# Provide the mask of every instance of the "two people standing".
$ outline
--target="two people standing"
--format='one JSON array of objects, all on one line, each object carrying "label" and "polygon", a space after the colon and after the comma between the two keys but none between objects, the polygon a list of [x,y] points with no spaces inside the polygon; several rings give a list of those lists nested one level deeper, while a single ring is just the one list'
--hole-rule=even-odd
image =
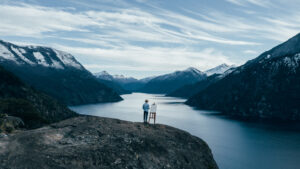
[{"label": "two people standing", "polygon": [[148,115],[150,109],[149,123],[151,118],[155,119],[154,120],[154,124],[156,120],[156,112],[157,106],[154,102],[151,106],[151,109],[148,103],[150,101],[146,100],[145,101],[145,102],[142,107],[144,112],[144,116],[143,117],[144,123],[147,123]]}]

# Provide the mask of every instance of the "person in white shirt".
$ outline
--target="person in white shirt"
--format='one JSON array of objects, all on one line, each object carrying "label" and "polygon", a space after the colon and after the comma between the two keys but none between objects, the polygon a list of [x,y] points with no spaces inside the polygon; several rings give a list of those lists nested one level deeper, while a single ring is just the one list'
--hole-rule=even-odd
[{"label": "person in white shirt", "polygon": [[156,116],[157,106],[155,102],[151,105],[150,109],[149,122],[150,124],[150,120],[151,118],[154,119],[154,125],[156,121]]}]

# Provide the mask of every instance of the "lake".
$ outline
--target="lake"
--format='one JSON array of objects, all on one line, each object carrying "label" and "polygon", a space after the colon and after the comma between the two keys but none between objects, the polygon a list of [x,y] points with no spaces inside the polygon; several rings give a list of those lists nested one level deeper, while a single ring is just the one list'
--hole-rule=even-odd
[{"label": "lake", "polygon": [[215,112],[197,110],[184,104],[184,99],[169,97],[165,97],[162,95],[156,95],[140,93],[133,93],[135,94],[123,95],[124,101],[113,103],[95,104],[71,107],[71,109],[81,114],[93,115],[97,116],[115,118],[137,122],[141,122],[143,118],[142,105],[145,99],[149,99],[150,103],[157,102],[157,123],[166,124],[186,131],[206,141],[212,150],[215,159],[220,169],[300,169],[300,129],[299,124],[295,123],[272,122],[249,122],[232,119]]}]

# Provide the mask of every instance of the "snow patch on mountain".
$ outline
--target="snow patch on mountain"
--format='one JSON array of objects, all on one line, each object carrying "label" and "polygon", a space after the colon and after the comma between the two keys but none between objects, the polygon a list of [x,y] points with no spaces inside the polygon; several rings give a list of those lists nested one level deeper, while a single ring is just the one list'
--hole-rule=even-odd
[{"label": "snow patch on mountain", "polygon": [[94,76],[100,79],[104,80],[113,81],[114,79],[112,75],[111,75],[106,71],[101,71],[103,72],[94,73]]},{"label": "snow patch on mountain", "polygon": [[182,71],[176,71],[172,73],[167,74],[155,77],[155,78],[152,79],[155,80],[161,80],[159,81],[170,80],[175,79],[179,77],[187,77],[191,78],[191,76],[196,79],[202,79],[204,75],[205,76],[206,76],[205,73],[202,72],[195,68],[191,67]]},{"label": "snow patch on mountain", "polygon": [[197,76],[198,75],[202,75],[206,74],[197,69],[193,67],[189,67],[189,68],[183,71],[184,72],[188,72],[192,73]]},{"label": "snow patch on mountain", "polygon": [[292,57],[285,57],[284,59],[284,63],[289,67],[294,69],[298,67],[299,65],[300,57],[300,53],[296,54]]},{"label": "snow patch on mountain", "polygon": [[137,82],[138,80],[132,77],[127,77],[123,75],[113,75],[113,78],[118,81],[123,82],[127,82],[125,83],[132,82]]},{"label": "snow patch on mountain", "polygon": [[11,45],[11,49],[18,55],[20,59],[29,64],[33,65],[35,63],[26,58],[23,54],[27,53],[26,52],[24,49],[20,48],[18,49],[12,46]]},{"label": "snow patch on mountain", "polygon": [[38,63],[38,64],[48,67],[49,65],[46,61],[43,55],[39,52],[33,52],[33,54],[36,59]]},{"label": "snow patch on mountain", "polygon": [[43,55],[39,52],[33,52],[34,57],[36,58],[39,65],[42,65],[46,67],[50,67],[58,69],[63,69],[63,66],[57,61],[51,58],[51,62],[53,63],[48,63],[46,60],[44,55]]},{"label": "snow patch on mountain", "polygon": [[123,75],[113,75],[114,78],[119,79],[125,79],[128,78]]},{"label": "snow patch on mountain", "polygon": [[233,65],[222,64],[218,66],[213,68],[206,71],[204,72],[209,76],[215,74],[222,74],[228,70],[235,67],[234,65]]},{"label": "snow patch on mountain", "polygon": [[4,45],[0,44],[0,58],[3,57],[1,58],[5,59],[13,61],[16,61],[16,58],[14,56]]},{"label": "snow patch on mountain", "polygon": [[19,50],[22,54],[26,54],[26,50],[22,49],[24,48],[19,48]]},{"label": "snow patch on mountain", "polygon": [[296,73],[296,71],[300,64],[300,53],[299,53],[297,54],[296,54],[292,56],[286,56],[281,59],[277,60],[273,61],[275,62],[270,62],[271,64],[270,68],[271,68],[273,72],[277,72],[278,71],[280,66],[284,66],[288,68],[292,73]]},{"label": "snow patch on mountain", "polygon": [[55,60],[51,59],[52,63],[52,67],[56,68],[57,69],[64,69],[63,65],[59,62]]},{"label": "snow patch on mountain", "polygon": [[106,71],[101,71],[103,72],[94,73],[95,76],[112,76]]},{"label": "snow patch on mountain", "polygon": [[64,64],[65,65],[77,68],[78,69],[82,69],[82,65],[78,62],[75,59],[71,54],[61,51],[60,50],[52,49],[56,54],[57,56]]},{"label": "snow patch on mountain", "polygon": [[24,57],[22,53],[16,48],[12,46],[11,48],[18,56],[23,57]]}]

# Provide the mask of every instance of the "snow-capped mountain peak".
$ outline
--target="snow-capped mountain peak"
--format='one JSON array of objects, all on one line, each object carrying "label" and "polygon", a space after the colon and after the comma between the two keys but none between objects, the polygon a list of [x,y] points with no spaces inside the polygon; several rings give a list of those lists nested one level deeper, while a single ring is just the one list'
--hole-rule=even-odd
[{"label": "snow-capped mountain peak", "polygon": [[80,69],[82,68],[82,65],[76,60],[74,56],[69,53],[62,51],[54,49],[52,49],[56,54],[56,55],[64,65],[74,67]]},{"label": "snow-capped mountain peak", "polygon": [[235,67],[234,65],[222,64],[218,66],[210,69],[204,72],[209,76],[215,74],[222,74],[228,70]]},{"label": "snow-capped mountain peak", "polygon": [[183,71],[188,72],[193,72],[198,74],[202,74],[204,73],[199,70],[193,67],[189,67],[189,68]]},{"label": "snow-capped mountain peak", "polygon": [[15,45],[11,43],[0,40],[0,61],[5,62],[9,62],[14,63],[18,65],[22,65],[27,64],[33,66],[40,66],[52,68],[57,69],[63,69],[67,67],[70,67],[78,69],[84,69],[83,67],[71,54],[51,48],[47,47],[35,46],[21,46]]},{"label": "snow-capped mountain peak", "polygon": [[123,75],[112,75],[106,71],[101,71],[103,72],[95,73],[94,74],[94,75],[96,78],[101,80],[112,81],[122,84],[135,82],[139,82],[140,81],[132,77],[127,77]]},{"label": "snow-capped mountain peak", "polygon": [[119,79],[123,79],[128,78],[123,75],[113,75],[114,78]]},{"label": "snow-capped mountain peak", "polygon": [[172,73],[167,74],[155,77],[154,79],[157,80],[170,80],[178,78],[180,78],[184,77],[190,79],[199,79],[197,78],[202,79],[204,75],[205,76],[206,76],[205,73],[204,73],[197,69],[192,67],[189,68],[181,71],[176,71]]},{"label": "snow-capped mountain peak", "polygon": [[94,73],[94,74],[96,77],[101,76],[112,76],[106,71],[101,71],[103,72]]},{"label": "snow-capped mountain peak", "polygon": [[100,79],[104,80],[113,81],[114,79],[115,78],[106,71],[101,71],[103,72],[94,73],[94,76]]}]

